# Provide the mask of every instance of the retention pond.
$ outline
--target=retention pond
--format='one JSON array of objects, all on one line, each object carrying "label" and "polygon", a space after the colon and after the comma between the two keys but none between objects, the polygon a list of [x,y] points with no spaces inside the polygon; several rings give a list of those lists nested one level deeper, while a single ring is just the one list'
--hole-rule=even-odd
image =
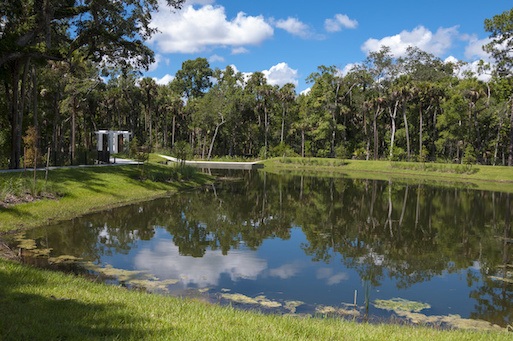
[{"label": "retention pond", "polygon": [[17,248],[25,261],[45,266],[55,266],[78,272],[119,285],[175,295],[200,297],[213,302],[278,313],[326,316],[340,316],[364,320],[404,319],[410,322],[451,327],[485,328],[506,327],[513,322],[513,272],[510,194],[408,183],[340,178],[273,175],[260,171],[241,171],[210,187],[81,217],[54,225],[41,227],[16,236],[10,242],[12,247]]}]

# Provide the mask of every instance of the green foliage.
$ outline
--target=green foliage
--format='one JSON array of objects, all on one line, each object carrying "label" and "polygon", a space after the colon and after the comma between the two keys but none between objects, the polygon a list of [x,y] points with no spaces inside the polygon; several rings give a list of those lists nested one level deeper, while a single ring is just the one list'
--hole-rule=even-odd
[{"label": "green foliage", "polygon": [[351,154],[349,150],[345,144],[339,144],[335,149],[335,154],[336,158],[341,159],[345,159],[350,158]]},{"label": "green foliage", "polygon": [[284,143],[281,143],[276,146],[271,148],[269,155],[271,157],[288,157],[299,156],[295,152],[291,147]]},{"label": "green foliage", "polygon": [[173,147],[172,151],[172,155],[177,158],[180,162],[180,166],[185,166],[185,161],[192,158],[193,153],[190,144],[185,141],[177,141]]}]

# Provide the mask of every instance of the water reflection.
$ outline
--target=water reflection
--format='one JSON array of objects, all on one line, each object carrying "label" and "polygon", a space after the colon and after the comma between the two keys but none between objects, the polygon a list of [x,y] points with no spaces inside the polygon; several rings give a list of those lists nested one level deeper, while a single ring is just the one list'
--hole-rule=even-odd
[{"label": "water reflection", "polygon": [[[119,268],[144,270],[160,278],[180,278],[181,288],[210,288],[214,293],[226,289],[249,295],[257,295],[263,292],[277,299],[293,299],[315,304],[336,305],[342,302],[352,302],[354,291],[358,292],[359,305],[372,310],[372,300],[401,297],[430,304],[429,314],[458,314],[476,319],[482,319],[504,326],[511,323],[513,312],[513,267],[511,259],[511,206],[509,194],[382,181],[270,175],[263,172],[245,172],[240,179],[230,179],[205,189],[76,219],[72,221],[31,231],[28,237],[36,239],[38,247],[52,249],[52,256],[64,254],[73,255],[98,264],[110,264]],[[371,313],[386,315],[383,311],[375,309]]]}]

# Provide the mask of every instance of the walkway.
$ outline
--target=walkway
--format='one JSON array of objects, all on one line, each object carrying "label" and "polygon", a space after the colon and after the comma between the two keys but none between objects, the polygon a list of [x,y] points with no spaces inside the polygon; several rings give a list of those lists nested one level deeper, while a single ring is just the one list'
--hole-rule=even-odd
[{"label": "walkway", "polygon": [[[222,169],[236,169],[249,170],[261,168],[265,166],[258,162],[234,162],[212,161],[185,161],[185,164],[188,165],[199,168]],[[182,160],[169,156],[159,154],[158,156],[162,157],[168,161],[177,163]]]},{"label": "walkway", "polygon": [[[142,163],[132,160],[128,159],[114,158],[110,158],[110,163],[108,164],[81,165],[71,166],[56,166],[48,167],[48,170],[51,170],[67,168],[79,168],[100,167],[114,166],[129,165],[138,165]],[[30,172],[34,170],[31,168],[21,169],[10,169],[0,170],[0,173],[4,173],[25,172],[23,171]],[[37,171],[46,171],[46,168],[37,168]]]}]

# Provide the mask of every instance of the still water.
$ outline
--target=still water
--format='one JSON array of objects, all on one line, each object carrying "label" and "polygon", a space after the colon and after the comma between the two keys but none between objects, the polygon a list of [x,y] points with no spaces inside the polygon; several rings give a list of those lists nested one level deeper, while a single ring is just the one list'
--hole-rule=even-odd
[{"label": "still water", "polygon": [[78,258],[88,271],[114,283],[178,295],[196,296],[245,308],[285,313],[335,315],[383,319],[392,316],[440,325],[451,325],[448,315],[466,321],[482,320],[505,327],[513,321],[513,272],[510,198],[508,194],[416,184],[384,181],[274,175],[263,172],[241,172],[212,186],[166,198],[115,209],[30,231],[14,243],[33,244],[28,253],[37,254],[35,246],[54,263],[66,262]]}]

